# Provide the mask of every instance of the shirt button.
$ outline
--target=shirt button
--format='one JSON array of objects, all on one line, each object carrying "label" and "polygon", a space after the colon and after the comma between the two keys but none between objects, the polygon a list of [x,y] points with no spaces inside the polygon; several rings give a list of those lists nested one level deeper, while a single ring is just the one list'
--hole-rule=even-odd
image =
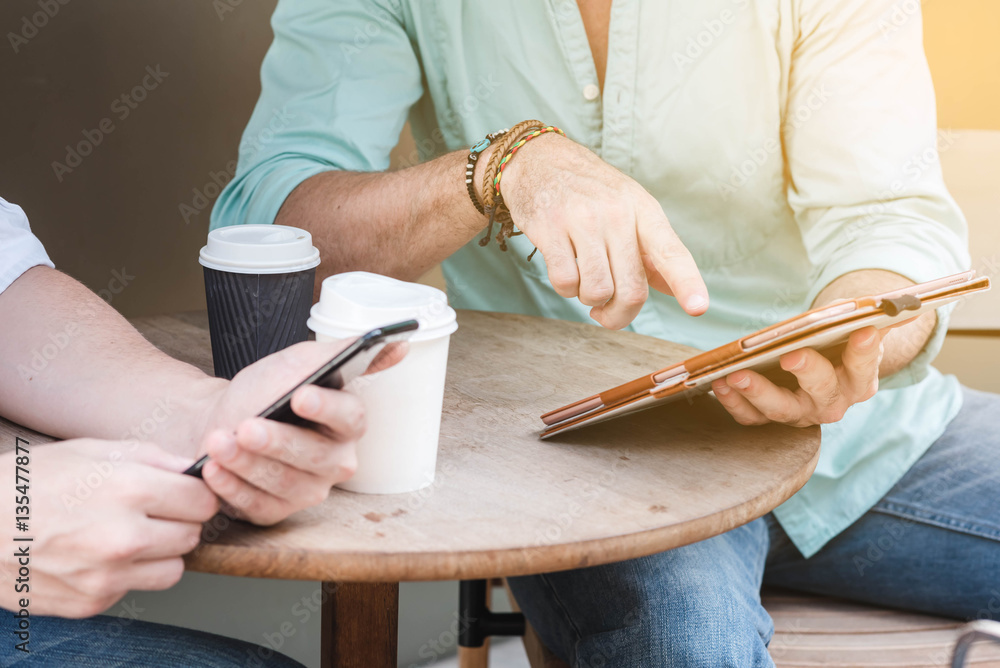
[{"label": "shirt button", "polygon": [[598,86],[594,84],[587,84],[583,89],[583,95],[587,101],[592,101],[598,98],[600,94],[600,90]]}]

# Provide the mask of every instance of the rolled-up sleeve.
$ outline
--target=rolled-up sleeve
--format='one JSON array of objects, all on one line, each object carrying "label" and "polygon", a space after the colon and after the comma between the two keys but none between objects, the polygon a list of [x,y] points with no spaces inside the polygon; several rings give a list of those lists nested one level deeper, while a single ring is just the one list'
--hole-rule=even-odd
[{"label": "rolled-up sleeve", "polygon": [[373,0],[281,0],[271,20],[275,38],[264,60],[261,72],[262,93],[241,141],[236,176],[224,189],[212,211],[212,228],[243,223],[272,223],[285,199],[305,179],[327,170],[385,171],[410,107],[423,95],[420,64],[407,34],[400,2]]},{"label": "rolled-up sleeve", "polygon": [[[968,268],[967,223],[943,182],[938,154],[950,146],[948,133],[937,131],[933,88],[923,48],[919,3],[900,3],[894,0],[799,0],[796,19],[798,34],[791,62],[783,134],[789,174],[788,200],[796,216],[806,250],[815,269],[808,302],[839,276],[859,270],[882,268],[920,283]],[[898,382],[917,382],[939,349],[946,329],[949,309],[941,309],[932,339]]]}]

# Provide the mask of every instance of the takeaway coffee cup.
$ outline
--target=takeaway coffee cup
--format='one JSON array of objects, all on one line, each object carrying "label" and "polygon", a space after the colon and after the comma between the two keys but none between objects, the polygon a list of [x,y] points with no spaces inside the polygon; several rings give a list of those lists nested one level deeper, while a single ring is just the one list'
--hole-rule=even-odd
[{"label": "takeaway coffee cup", "polygon": [[320,300],[312,308],[308,324],[319,342],[351,339],[380,326],[410,319],[417,319],[421,327],[409,338],[409,351],[403,360],[391,368],[355,379],[347,389],[359,395],[365,407],[367,428],[357,447],[358,464],[354,477],[338,486],[349,491],[378,494],[406,493],[427,487],[434,481],[450,334],[457,329],[455,311],[448,306],[446,295],[438,289],[365,272],[350,272],[329,277],[323,281]]},{"label": "takeaway coffee cup", "polygon": [[229,379],[246,366],[276,351],[307,339],[308,331],[306,324],[312,299],[316,265],[320,264],[319,251],[313,247],[310,233],[297,228],[277,225],[237,225],[211,231],[199,257],[204,273],[215,376]]}]

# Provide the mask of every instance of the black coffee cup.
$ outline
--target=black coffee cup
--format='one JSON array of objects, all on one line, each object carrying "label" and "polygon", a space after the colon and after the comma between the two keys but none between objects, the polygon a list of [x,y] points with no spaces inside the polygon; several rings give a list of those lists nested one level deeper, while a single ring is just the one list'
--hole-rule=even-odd
[{"label": "black coffee cup", "polygon": [[309,331],[306,325],[312,301],[315,270],[320,261],[318,250],[313,247],[310,233],[297,228],[275,225],[238,225],[214,230],[209,233],[207,245],[201,249],[199,261],[204,271],[214,370],[217,377],[231,379],[241,369],[274,352],[307,339]]}]

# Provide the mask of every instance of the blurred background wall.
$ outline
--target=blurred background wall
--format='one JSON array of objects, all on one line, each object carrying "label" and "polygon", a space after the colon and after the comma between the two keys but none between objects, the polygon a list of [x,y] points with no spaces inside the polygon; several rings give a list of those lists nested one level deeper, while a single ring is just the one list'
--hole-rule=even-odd
[{"label": "blurred background wall", "polygon": [[[218,189],[216,182],[229,178],[241,133],[259,93],[258,67],[271,38],[269,18],[276,0],[174,0],[165,3],[146,0],[74,0],[64,5],[40,28],[26,27],[40,0],[5,0],[0,5],[0,81],[4,87],[0,119],[0,196],[21,205],[58,266],[96,290],[106,287],[113,271],[125,267],[136,279],[113,301],[116,308],[130,316],[204,307],[201,273],[196,259],[206,231],[210,206]],[[1000,130],[1000,4],[994,0],[927,0],[924,4],[926,46],[938,93],[939,123],[942,127]],[[88,139],[86,133],[101,141],[69,171],[52,167],[54,162],[73,165],[66,149]],[[147,66],[163,73],[162,81],[138,95],[143,101],[122,102],[147,77]],[[99,131],[104,118],[114,126],[109,134]],[[10,44],[10,34],[29,36]],[[409,157],[412,144],[397,152]]]},{"label": "blurred background wall", "polygon": [[[258,67],[271,38],[269,19],[276,0],[61,0],[52,16],[32,22],[41,0],[4,0],[0,5],[0,91],[0,196],[23,206],[57,266],[97,291],[104,290],[117,272],[131,276],[125,289],[112,297],[113,306],[128,316],[204,308],[204,294],[197,254],[207,231],[209,209],[221,183],[231,176],[240,136],[259,92]],[[927,51],[938,93],[939,125],[948,128],[1000,131],[1000,3],[995,0],[928,0],[923,4]],[[316,584],[254,581],[191,574],[173,592],[135,595],[148,619],[188,625],[261,642],[287,615],[293,603],[314,590]],[[951,188],[976,210],[977,225],[999,227],[1000,207],[987,193],[1000,191],[1000,144],[993,133],[966,134],[941,156]],[[444,637],[454,621],[456,593],[453,583],[403,586],[400,665],[411,665],[428,642]],[[998,392],[996,341],[973,331],[951,336],[939,363],[973,385]],[[311,664],[318,655],[318,627],[313,619],[282,649]],[[974,242],[974,263],[990,259],[984,235]],[[413,145],[405,135],[396,160],[413,155]],[[91,143],[74,157],[66,148]],[[976,322],[988,327],[990,314]],[[900,12],[913,4],[899,0]]]},{"label": "blurred background wall", "polygon": [[[995,0],[924,0],[923,5],[925,47],[934,79],[940,127],[951,128],[1000,130],[1000,24],[1000,3]],[[993,164],[996,176],[1000,181],[1000,168]],[[897,2],[901,6],[907,6],[907,2]]]}]

